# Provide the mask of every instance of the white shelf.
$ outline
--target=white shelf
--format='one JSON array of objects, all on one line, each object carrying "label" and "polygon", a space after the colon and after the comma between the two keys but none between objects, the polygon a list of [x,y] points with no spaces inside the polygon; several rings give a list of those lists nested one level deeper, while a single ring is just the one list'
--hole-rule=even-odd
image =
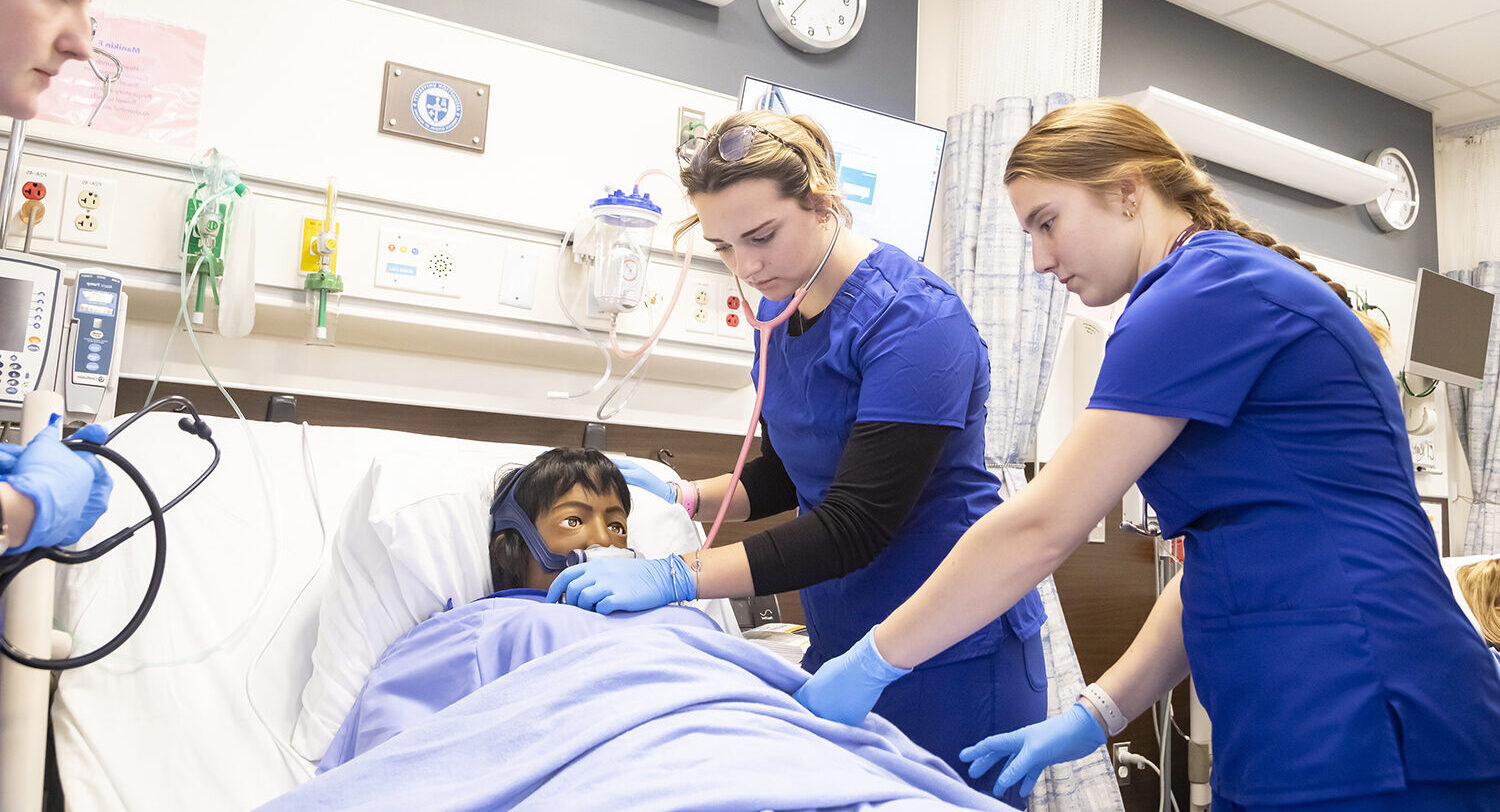
[{"label": "white shelf", "polygon": [[1396,178],[1392,174],[1367,163],[1317,146],[1202,104],[1154,87],[1124,96],[1120,99],[1150,116],[1185,150],[1193,155],[1343,204],[1359,205],[1374,199],[1395,184]]}]

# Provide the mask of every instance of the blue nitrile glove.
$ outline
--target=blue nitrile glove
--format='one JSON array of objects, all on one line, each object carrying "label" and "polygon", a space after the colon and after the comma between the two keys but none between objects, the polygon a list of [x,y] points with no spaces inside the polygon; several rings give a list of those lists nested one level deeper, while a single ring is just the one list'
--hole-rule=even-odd
[{"label": "blue nitrile glove", "polygon": [[1089,710],[1081,703],[1075,702],[1071,707],[1059,715],[1017,730],[989,737],[961,751],[958,758],[965,762],[972,762],[968,772],[971,777],[977,778],[1003,759],[1010,759],[998,776],[993,792],[998,797],[1019,781],[1021,797],[1030,795],[1043,769],[1053,764],[1075,760],[1088,755],[1106,742],[1105,732]]},{"label": "blue nitrile glove", "polygon": [[559,600],[577,607],[606,614],[616,611],[640,611],[659,607],[671,602],[693,600],[696,596],[696,586],[686,564],[679,556],[672,555],[662,559],[633,559],[611,558],[589,561],[565,569],[555,579],[548,592],[547,600],[550,604]]},{"label": "blue nitrile glove", "polygon": [[852,725],[859,724],[871,710],[888,684],[912,670],[891,665],[880,654],[873,641],[874,627],[866,635],[845,653],[826,662],[794,693],[793,698],[819,717]]},{"label": "blue nitrile glove", "polygon": [[670,503],[676,503],[678,496],[677,484],[673,482],[665,482],[631,459],[621,458],[612,458],[628,484],[637,486],[653,494]]},{"label": "blue nitrile glove", "polygon": [[[16,456],[7,481],[15,490],[31,499],[36,505],[35,517],[25,543],[6,552],[16,553],[39,547],[73,544],[97,521],[107,507],[112,481],[100,461],[91,453],[70,451],[53,433],[61,416],[54,416],[48,427],[40,433]],[[100,425],[89,425],[74,435],[99,444],[106,439],[107,433]]]}]

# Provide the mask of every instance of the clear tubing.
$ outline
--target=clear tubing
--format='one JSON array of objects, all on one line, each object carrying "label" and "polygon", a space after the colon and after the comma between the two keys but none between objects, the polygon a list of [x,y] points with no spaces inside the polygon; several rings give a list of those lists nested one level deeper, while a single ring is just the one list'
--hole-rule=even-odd
[{"label": "clear tubing", "polygon": [[[180,288],[179,306],[161,362],[146,399],[150,403],[160,379],[178,324],[183,324],[197,360],[217,390],[223,395],[237,418],[251,449],[251,457],[256,470],[264,515],[275,515],[264,454],[241,409],[209,366],[188,320],[188,306],[193,285],[205,263],[201,254],[191,272],[183,278]],[[271,537],[263,580],[256,598],[237,626],[229,631],[218,641],[189,655],[168,659],[145,658],[119,652],[113,655],[111,668],[126,673],[146,668],[175,666],[201,662],[230,645],[246,634],[269,595],[278,561],[279,535],[273,521],[269,530]],[[78,626],[83,620],[81,613],[72,629],[67,630],[77,640],[84,640],[78,634]]]},{"label": "clear tubing", "polygon": [[835,231],[828,248],[818,267],[808,281],[795,294],[786,308],[775,318],[764,323],[756,319],[745,296],[738,275],[733,276],[740,295],[741,308],[749,324],[758,331],[760,339],[760,363],[757,375],[756,399],[743,444],[715,519],[703,542],[702,550],[711,547],[726,516],[741,477],[763,406],[767,367],[769,356],[769,339],[771,330],[783,324],[801,304],[811,286],[822,272],[841,234],[842,222],[834,216]]},{"label": "clear tubing", "polygon": [[[670,316],[674,311],[687,277],[693,253],[694,239],[690,233],[683,255],[678,277],[672,294],[665,310],[655,329],[639,348],[628,352],[619,346],[617,332],[617,318],[612,318],[609,339],[611,350],[622,359],[639,357],[638,361],[622,379],[606,396],[596,411],[596,417],[602,421],[607,421],[623,410],[644,378],[636,376],[642,373]],[[671,180],[670,175],[657,169],[650,169],[642,173],[636,180],[635,188],[637,192],[642,181],[652,175],[659,175]],[[624,395],[620,403],[612,409],[610,405],[623,389]],[[690,205],[687,196],[683,194],[684,205]],[[625,390],[626,384],[630,384],[629,390]]]},{"label": "clear tubing", "polygon": [[[612,322],[609,340],[612,351],[623,359],[633,358],[649,351],[655,344],[674,310],[688,275],[694,247],[693,236],[690,234],[685,248],[676,285],[662,317],[654,330],[639,348],[629,351],[624,350],[619,346],[614,323]],[[672,180],[671,176],[659,169],[648,169],[636,179],[635,186],[637,191],[642,181],[654,174]],[[690,205],[685,192],[682,198],[685,204]]]},{"label": "clear tubing", "polygon": [[[574,393],[562,391],[552,391],[547,393],[549,398],[560,399],[571,399],[589,396],[600,389],[609,380],[613,367],[613,359],[605,342],[597,338],[584,327],[575,317],[563,298],[562,287],[562,266],[569,252],[569,245],[574,232],[570,229],[562,239],[556,271],[554,275],[557,302],[563,313],[574,328],[601,352],[605,366],[602,376],[588,389]],[[588,288],[585,284],[585,295]]]}]

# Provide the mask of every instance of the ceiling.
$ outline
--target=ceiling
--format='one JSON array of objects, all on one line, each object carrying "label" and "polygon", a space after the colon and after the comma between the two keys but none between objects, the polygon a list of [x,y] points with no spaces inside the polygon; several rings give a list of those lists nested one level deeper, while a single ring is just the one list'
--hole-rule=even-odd
[{"label": "ceiling", "polygon": [[1500,0],[1171,0],[1171,2],[1381,91],[1433,112],[1435,127],[1454,127],[1500,117]]}]

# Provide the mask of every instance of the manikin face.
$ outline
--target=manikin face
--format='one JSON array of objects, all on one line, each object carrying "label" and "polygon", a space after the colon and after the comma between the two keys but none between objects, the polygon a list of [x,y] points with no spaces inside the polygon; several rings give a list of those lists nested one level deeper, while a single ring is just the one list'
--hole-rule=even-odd
[{"label": "manikin face", "polygon": [[627,513],[617,496],[593,493],[581,485],[576,485],[536,519],[538,532],[550,550],[561,555],[595,545],[625,547],[627,542]]},{"label": "manikin face", "polygon": [[85,60],[90,57],[91,29],[86,0],[0,0],[0,114],[28,120],[37,114],[37,99],[66,62],[73,59]]},{"label": "manikin face", "polygon": [[1140,276],[1140,257],[1144,236],[1139,218],[1127,218],[1125,211],[1134,211],[1134,204],[1118,194],[1101,195],[1078,184],[1022,177],[1008,186],[1011,201],[1023,229],[1031,235],[1034,269],[1039,273],[1051,273],[1088,306],[1109,305],[1129,293]]},{"label": "manikin face", "polygon": [[692,197],[692,203],[699,217],[703,233],[727,268],[764,297],[773,301],[790,298],[813,274],[828,248],[829,237],[817,212],[803,208],[799,201],[782,195],[773,180],[761,178],[740,181],[711,193],[701,193]]},{"label": "manikin face", "polygon": [[[560,555],[597,545],[620,547],[627,546],[627,513],[617,496],[593,493],[581,485],[576,485],[536,518],[535,525],[543,541],[551,551]],[[525,586],[546,591],[559,573],[546,571],[533,557],[530,562]]]}]

